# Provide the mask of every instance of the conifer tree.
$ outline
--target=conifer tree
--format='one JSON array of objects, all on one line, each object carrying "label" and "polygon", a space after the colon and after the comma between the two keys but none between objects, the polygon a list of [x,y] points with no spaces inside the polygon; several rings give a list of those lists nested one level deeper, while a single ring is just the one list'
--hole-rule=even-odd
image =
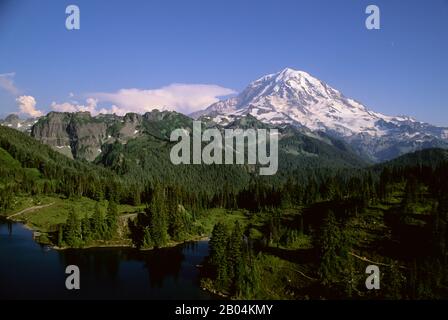
[{"label": "conifer tree", "polygon": [[74,208],[72,207],[70,210],[65,229],[65,235],[64,237],[67,244],[72,247],[77,247],[81,245],[82,235],[81,224],[78,218]]},{"label": "conifer tree", "polygon": [[227,289],[229,282],[228,270],[227,261],[227,249],[228,235],[226,227],[222,223],[218,223],[213,227],[212,235],[210,241],[210,263],[216,274],[217,286],[222,289]]},{"label": "conifer tree", "polygon": [[94,212],[92,216],[91,225],[91,229],[92,233],[94,236],[94,238],[98,240],[103,238],[104,234],[105,234],[104,221],[98,202],[96,202]]},{"label": "conifer tree", "polygon": [[330,209],[324,223],[320,236],[318,245],[320,256],[320,264],[318,272],[324,285],[331,285],[337,283],[343,279],[347,270],[346,269],[348,258],[348,243],[344,233],[339,227],[333,212]]},{"label": "conifer tree", "polygon": [[61,247],[63,246],[64,242],[64,225],[62,224],[60,224],[58,230],[58,246]]},{"label": "conifer tree", "polygon": [[87,214],[86,214],[84,218],[82,219],[81,223],[82,235],[82,239],[84,243],[89,242],[91,238],[91,227],[90,220]]},{"label": "conifer tree", "polygon": [[154,245],[150,232],[150,231],[148,226],[146,226],[145,228],[144,226],[143,237],[143,246],[147,248],[155,246]]},{"label": "conifer tree", "polygon": [[147,211],[149,214],[150,226],[149,224],[151,236],[155,246],[160,247],[166,244],[168,240],[167,214],[164,194],[164,190],[161,186],[157,186],[154,191],[151,203]]},{"label": "conifer tree", "polygon": [[242,262],[242,248],[243,234],[242,230],[238,221],[236,221],[234,228],[230,236],[228,244],[226,261],[227,259],[228,275],[229,279],[232,280],[232,286],[231,290],[234,291],[236,290],[236,284],[240,281],[239,276],[240,278],[240,269]]},{"label": "conifer tree", "polygon": [[118,210],[117,205],[114,200],[109,200],[106,216],[107,234],[107,238],[111,239],[112,238],[116,235],[118,227]]}]

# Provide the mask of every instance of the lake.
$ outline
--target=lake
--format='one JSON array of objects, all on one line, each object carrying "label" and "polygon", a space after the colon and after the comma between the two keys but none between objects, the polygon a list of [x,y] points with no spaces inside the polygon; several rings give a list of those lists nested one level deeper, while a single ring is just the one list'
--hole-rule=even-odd
[{"label": "lake", "polygon": [[[203,241],[188,243],[175,247],[144,251],[128,248],[107,248],[73,249],[58,251],[40,245],[33,240],[32,232],[19,223],[0,220],[0,299],[210,299],[214,297],[199,288],[199,271],[196,265],[201,264],[208,253],[208,241]],[[66,290],[65,285],[65,268],[69,265],[77,265],[80,271],[81,290]]]}]

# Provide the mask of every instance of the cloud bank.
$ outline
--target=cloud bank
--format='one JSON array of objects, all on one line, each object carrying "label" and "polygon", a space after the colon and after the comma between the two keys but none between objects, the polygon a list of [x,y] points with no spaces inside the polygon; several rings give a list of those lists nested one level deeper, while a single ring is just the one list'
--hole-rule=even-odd
[{"label": "cloud bank", "polygon": [[[140,89],[122,89],[115,92],[98,92],[85,95],[87,98],[84,103],[73,100],[66,102],[60,102],[53,101],[50,105],[51,111],[64,112],[89,112],[93,115],[101,114],[112,114],[123,115],[130,112],[139,113],[143,113],[151,111],[155,109],[163,110],[176,111],[187,115],[193,112],[204,109],[215,102],[219,101],[219,97],[237,93],[233,90],[216,85],[198,84],[172,84],[161,88],[144,90]],[[42,116],[43,112],[36,109],[36,101],[33,96],[23,95],[16,99],[20,114],[35,117]],[[15,75],[12,73],[0,75],[0,86],[12,92],[18,93],[18,89],[14,87],[11,77]],[[74,94],[70,92],[69,97],[74,98]]]},{"label": "cloud bank", "polygon": [[[148,112],[155,109],[175,111],[186,114],[201,110],[218,101],[220,96],[224,96],[234,94],[234,90],[215,85],[195,84],[172,84],[161,88],[144,90],[140,89],[122,89],[115,92],[99,92],[88,94],[88,98],[85,103],[81,104],[75,101],[62,103],[52,102],[51,109],[55,111],[66,112],[88,111],[95,115],[101,113],[114,113],[118,115],[123,115],[129,112],[142,113]],[[110,106],[101,108],[97,107],[99,103]]]},{"label": "cloud bank", "polygon": [[83,112],[87,111],[93,114],[95,114],[100,113],[96,110],[97,106],[97,100],[92,98],[87,98],[86,103],[81,105],[74,101],[75,102],[68,102],[60,103],[52,102],[51,107],[52,111],[65,112],[78,112],[82,111]]},{"label": "cloud bank", "polygon": [[93,93],[92,96],[100,101],[113,103],[116,107],[124,112],[132,112],[143,113],[154,109],[165,110],[174,110],[182,113],[187,114],[203,109],[216,102],[219,101],[218,97],[227,95],[234,94],[234,90],[215,85],[195,84],[173,84],[157,89],[144,90],[136,89],[122,89],[114,93]]}]

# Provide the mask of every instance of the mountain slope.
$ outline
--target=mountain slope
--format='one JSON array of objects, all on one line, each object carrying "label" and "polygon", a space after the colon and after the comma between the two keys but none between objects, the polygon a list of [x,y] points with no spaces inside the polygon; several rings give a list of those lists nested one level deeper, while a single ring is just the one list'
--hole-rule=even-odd
[{"label": "mountain slope", "polygon": [[[129,113],[122,117],[114,115],[101,115],[93,117],[87,112],[71,113],[62,113],[52,112],[38,120],[32,129],[32,136],[41,142],[49,145],[55,150],[71,158],[95,161],[108,167],[113,167],[117,172],[121,173],[129,171],[129,166],[139,166],[145,157],[142,151],[155,154],[150,163],[163,161],[170,162],[169,156],[169,147],[175,144],[170,142],[170,135],[173,130],[182,128],[190,132],[192,131],[193,119],[179,113],[166,111],[160,112],[156,110],[141,115]],[[361,166],[366,163],[346,144],[324,133],[314,133],[309,130],[292,126],[285,126],[280,129],[279,143],[280,169],[292,164],[296,167],[336,167]],[[205,127],[215,127],[222,131],[226,129],[273,128],[278,126],[265,123],[250,115],[238,118],[224,126],[218,125],[213,122],[204,122]],[[287,166],[281,163],[288,157]]]},{"label": "mountain slope", "polygon": [[448,147],[448,129],[434,126],[417,121],[409,117],[393,117],[371,111],[359,102],[346,97],[340,92],[305,72],[287,68],[282,71],[274,74],[267,75],[253,82],[242,92],[238,96],[213,104],[205,110],[195,113],[193,117],[209,120],[224,125],[239,117],[245,116],[249,114],[266,123],[277,125],[291,124],[300,127],[305,127],[313,131],[323,131],[335,137],[341,138],[352,145],[358,154],[369,157],[372,161],[382,161],[393,158],[407,152],[430,147]]},{"label": "mountain slope", "polygon": [[66,113],[54,112],[50,112],[46,116],[39,118],[37,122],[31,129],[31,134],[34,138],[43,143],[51,146],[55,150],[73,159],[84,159],[90,161],[94,161],[102,152],[102,146],[116,142],[125,144],[130,140],[138,137],[145,133],[163,139],[168,139],[172,130],[187,126],[191,119],[178,113],[154,110],[143,115],[133,113],[129,113],[122,117],[114,115],[99,115],[93,118],[89,112]]},{"label": "mountain slope", "polygon": [[[168,136],[154,133],[168,132],[173,128],[184,128],[190,132],[193,120],[176,113],[165,113],[164,117],[154,122],[150,121],[144,123],[142,134],[124,143],[117,142],[104,144],[102,148],[103,152],[95,162],[113,170],[120,175],[136,181],[161,181],[191,186],[204,192],[216,192],[220,190],[226,185],[231,185],[233,189],[238,190],[247,185],[252,178],[258,176],[259,170],[257,165],[172,165],[169,154],[174,142],[170,142]],[[303,133],[300,129],[293,127],[280,128],[278,162],[279,166],[277,174],[273,176],[267,176],[263,178],[273,183],[283,182],[290,176],[291,172],[305,172],[313,168],[351,168],[365,166],[366,162],[361,159],[344,143],[324,135],[312,137]],[[267,125],[253,117],[249,116],[234,121],[226,126],[218,126],[217,128],[222,131],[226,129],[271,128],[271,125]]]},{"label": "mountain slope", "polygon": [[383,163],[375,165],[373,169],[393,168],[397,169],[407,167],[429,167],[434,168],[443,163],[448,163],[448,150],[444,149],[433,148],[429,149],[421,150],[406,154],[399,157]]},{"label": "mountain slope", "polygon": [[0,126],[3,126],[15,129],[19,131],[28,133],[30,132],[32,127],[37,121],[38,120],[33,118],[25,119],[20,119],[18,115],[14,114],[10,114],[4,119],[0,119]]},{"label": "mountain slope", "polygon": [[83,161],[72,160],[57,152],[47,145],[42,144],[26,134],[13,129],[0,126],[0,184],[8,185],[14,192],[47,193],[55,193],[70,196],[74,195],[87,196],[97,199],[103,196],[109,190],[115,189],[118,182],[118,176],[111,171]]}]

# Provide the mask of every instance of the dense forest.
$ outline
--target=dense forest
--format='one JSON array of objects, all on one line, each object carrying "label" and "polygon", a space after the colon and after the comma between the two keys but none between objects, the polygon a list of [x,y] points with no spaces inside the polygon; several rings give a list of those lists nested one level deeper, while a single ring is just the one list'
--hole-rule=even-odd
[{"label": "dense forest", "polygon": [[[330,177],[322,182],[311,180],[304,189],[299,188],[300,184],[288,183],[275,194],[273,203],[258,195],[263,194],[259,186],[246,193],[248,208],[253,216],[262,211],[269,216],[259,228],[261,235],[254,239],[250,224],[243,230],[238,223],[233,226],[215,225],[210,241],[210,255],[206,271],[207,285],[228,296],[250,298],[266,298],[261,287],[267,273],[260,270],[272,268],[265,262],[266,254],[277,256],[294,263],[292,268],[298,268],[284,282],[292,297],[310,298],[364,298],[423,299],[444,298],[448,297],[447,248],[448,196],[445,182],[448,177],[448,162],[443,161],[436,164],[435,159],[446,160],[446,152],[441,150],[426,150],[418,153],[419,163],[410,165],[408,156],[369,170],[361,171],[358,176],[345,179],[341,176]],[[366,291],[365,282],[366,278],[365,269],[368,264],[379,265],[382,269],[383,290]],[[298,239],[310,239],[309,246],[302,248],[297,245]],[[298,278],[300,283],[294,285],[289,282]],[[298,212],[291,214],[288,209],[293,208]],[[266,207],[253,206],[255,202]]]},{"label": "dense forest", "polygon": [[[65,222],[57,225],[49,236],[52,243],[60,247],[80,247],[123,237],[123,222],[116,207],[121,204],[143,207],[136,216],[125,221],[126,232],[135,247],[143,249],[164,246],[170,242],[181,242],[207,233],[200,221],[206,220],[210,210],[220,208],[225,216],[212,227],[210,238],[210,254],[201,271],[203,287],[222,296],[244,299],[284,298],[299,299],[351,298],[427,299],[448,297],[448,227],[448,152],[440,149],[430,149],[416,152],[379,165],[346,166],[300,166],[294,161],[285,161],[277,177],[260,177],[248,166],[173,166],[161,157],[169,148],[169,141],[163,147],[142,151],[142,145],[151,145],[152,136],[123,145],[115,144],[94,164],[78,160],[71,160],[20,132],[0,126],[0,213],[12,209],[16,195],[55,195],[65,199],[88,198],[98,203],[90,214],[71,209]],[[367,290],[365,286],[365,269],[368,264],[380,265],[382,290]],[[137,159],[117,160],[122,148],[130,148]],[[100,207],[99,202],[107,202],[105,211]],[[135,160],[142,164],[138,167],[131,164]]]}]

